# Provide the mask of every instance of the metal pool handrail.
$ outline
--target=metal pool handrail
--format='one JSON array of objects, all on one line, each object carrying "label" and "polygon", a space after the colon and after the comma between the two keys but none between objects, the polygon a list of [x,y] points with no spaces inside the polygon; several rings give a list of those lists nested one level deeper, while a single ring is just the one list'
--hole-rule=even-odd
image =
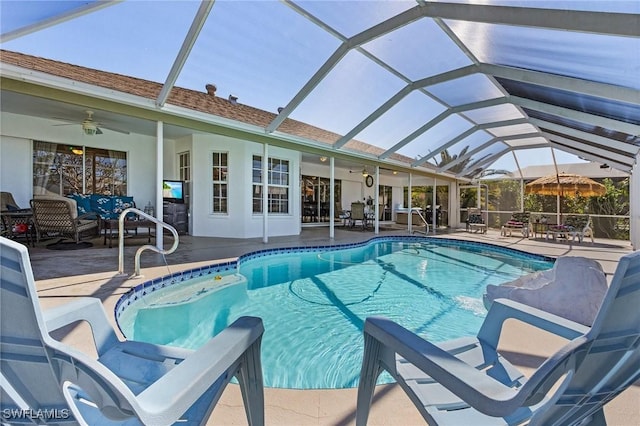
[{"label": "metal pool handrail", "polygon": [[143,245],[136,251],[135,258],[135,274],[131,277],[141,277],[140,272],[140,257],[143,251],[147,250],[151,250],[157,253],[165,255],[173,253],[177,249],[179,242],[179,237],[176,229],[172,226],[136,208],[132,207],[122,211],[119,217],[119,224],[118,228],[119,238],[119,267],[118,274],[124,274],[124,221],[127,214],[132,212],[156,224],[158,224],[172,233],[174,240],[172,247],[168,250],[161,249],[149,244]]}]

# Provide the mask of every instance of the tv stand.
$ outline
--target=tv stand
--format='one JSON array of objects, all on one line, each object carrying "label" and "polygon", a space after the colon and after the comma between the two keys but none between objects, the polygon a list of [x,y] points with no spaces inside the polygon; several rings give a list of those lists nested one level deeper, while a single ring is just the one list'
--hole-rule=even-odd
[{"label": "tv stand", "polygon": [[166,200],[163,204],[163,221],[168,224],[172,226],[177,230],[178,234],[188,234],[188,225],[187,206],[186,204],[166,202]]}]

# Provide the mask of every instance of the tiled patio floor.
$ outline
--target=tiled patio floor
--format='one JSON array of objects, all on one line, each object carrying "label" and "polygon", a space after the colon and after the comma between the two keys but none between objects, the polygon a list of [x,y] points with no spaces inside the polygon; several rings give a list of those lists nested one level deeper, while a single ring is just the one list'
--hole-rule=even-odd
[{"label": "tiled patio floor", "polygon": [[[177,252],[164,258],[151,252],[145,252],[142,256],[143,279],[129,279],[118,275],[118,249],[105,247],[101,239],[93,239],[93,248],[71,251],[54,251],[46,249],[44,242],[29,250],[41,301],[44,308],[66,302],[75,297],[88,296],[101,298],[109,314],[119,297],[132,287],[143,281],[177,271],[211,263],[217,259],[233,258],[247,252],[274,247],[349,243],[369,239],[375,235],[371,232],[336,230],[335,240],[329,240],[328,228],[307,228],[300,236],[272,238],[267,245],[260,239],[244,240],[182,236]],[[356,389],[307,391],[274,389],[266,389],[266,425],[354,425],[356,399]],[[489,230],[486,235],[456,231],[440,234],[448,238],[476,240],[551,256],[585,256],[599,261],[607,274],[613,274],[618,258],[632,250],[628,242],[596,239],[594,246],[589,243],[570,245],[566,243],[515,237],[501,237],[498,231]],[[515,324],[508,324],[503,333],[504,341],[501,346],[507,357],[524,370],[529,372],[560,345],[563,341]],[[369,425],[417,425],[425,423],[403,392],[395,384],[378,388],[370,419]],[[605,410],[609,425],[640,425],[640,384],[636,384],[609,404]],[[225,392],[208,425],[241,425],[247,424],[238,387],[232,384]],[[139,245],[146,243],[145,239],[126,241],[125,254],[125,271],[130,275],[133,271],[134,254]],[[79,326],[64,337],[64,341],[87,350],[86,328]],[[406,230],[381,232],[380,235],[407,234]]]}]

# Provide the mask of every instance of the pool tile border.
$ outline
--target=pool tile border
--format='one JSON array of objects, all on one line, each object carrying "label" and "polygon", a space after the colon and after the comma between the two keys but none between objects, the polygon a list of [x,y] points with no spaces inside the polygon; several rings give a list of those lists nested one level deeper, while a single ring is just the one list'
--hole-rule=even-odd
[{"label": "pool tile border", "polygon": [[175,273],[138,284],[119,298],[115,305],[114,312],[116,323],[121,332],[119,319],[123,312],[133,303],[139,300],[146,295],[169,286],[181,283],[189,279],[201,277],[208,275],[224,275],[235,273],[241,263],[274,254],[289,254],[311,252],[320,250],[331,251],[360,247],[373,243],[382,242],[436,242],[441,245],[465,247],[485,247],[497,252],[507,254],[515,252],[522,256],[537,260],[554,262],[555,258],[547,256],[529,253],[518,249],[508,248],[487,243],[446,238],[422,236],[379,236],[360,242],[343,244],[304,246],[265,249],[252,252],[239,256],[236,260],[215,262],[210,265],[191,269]]}]

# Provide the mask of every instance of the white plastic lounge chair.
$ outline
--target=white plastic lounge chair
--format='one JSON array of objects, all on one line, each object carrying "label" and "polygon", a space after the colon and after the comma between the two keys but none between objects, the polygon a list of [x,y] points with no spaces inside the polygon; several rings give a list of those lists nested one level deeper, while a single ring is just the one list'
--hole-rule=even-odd
[{"label": "white plastic lounge chair", "polygon": [[[621,258],[612,282],[592,327],[587,327],[528,306],[504,299],[494,301],[476,338],[463,338],[437,345],[432,344],[393,322],[382,318],[367,318],[364,329],[365,349],[358,393],[356,424],[362,426],[367,422],[376,380],[382,370],[386,370],[395,378],[429,424],[478,425],[496,424],[563,425],[605,424],[603,406],[640,378],[640,259],[640,251]],[[514,318],[571,340],[537,369],[528,380],[496,351],[503,321]]]},{"label": "white plastic lounge chair", "polygon": [[[84,298],[41,313],[27,250],[23,246],[0,236],[0,308],[0,376],[2,420],[10,424],[27,419],[27,424],[91,425],[120,424],[168,425],[178,422],[182,425],[205,424],[222,392],[233,376],[238,377],[249,425],[264,425],[264,405],[260,350],[263,327],[261,319],[250,317],[240,318],[196,351],[131,341],[119,341],[108,321],[102,305],[98,299]],[[93,358],[52,338],[49,333],[78,321],[86,321],[90,324],[98,359]],[[7,418],[13,412],[16,418]],[[29,416],[37,418],[31,423]]]}]

